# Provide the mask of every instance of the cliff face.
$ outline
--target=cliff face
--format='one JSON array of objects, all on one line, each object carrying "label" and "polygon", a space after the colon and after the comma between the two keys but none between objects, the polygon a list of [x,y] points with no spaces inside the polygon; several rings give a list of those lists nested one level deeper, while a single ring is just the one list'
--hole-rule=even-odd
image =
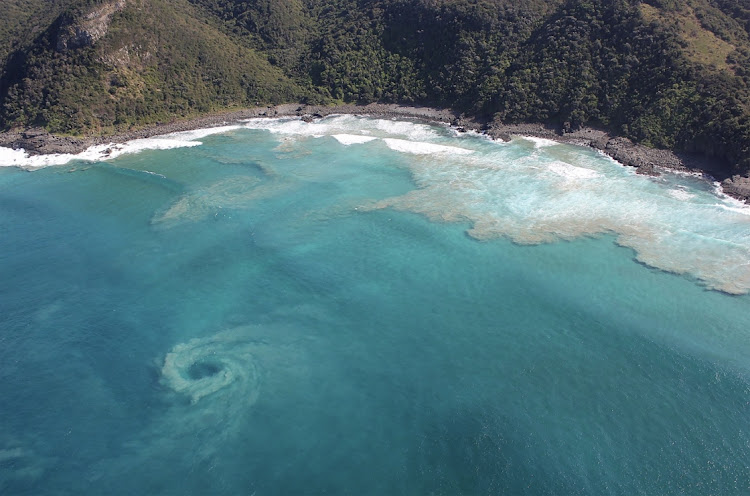
[{"label": "cliff face", "polygon": [[539,0],[299,0],[242,2],[231,0],[6,0],[17,7],[48,3],[50,14],[25,18],[7,6],[2,7],[15,22],[0,31],[0,47],[11,47],[0,77],[0,127],[38,126],[64,133],[104,133],[207,111],[285,101],[328,102],[400,102],[444,106],[499,122],[543,121],[569,131],[592,124],[644,144],[709,154],[728,161],[727,175],[750,171],[750,15],[738,0],[691,0],[687,3],[664,0],[545,1]]},{"label": "cliff face", "polygon": [[61,52],[91,46],[107,34],[113,14],[124,9],[127,4],[127,0],[116,0],[94,6],[90,11],[76,19],[69,15],[64,15],[58,20],[59,24],[55,45],[56,51]]}]

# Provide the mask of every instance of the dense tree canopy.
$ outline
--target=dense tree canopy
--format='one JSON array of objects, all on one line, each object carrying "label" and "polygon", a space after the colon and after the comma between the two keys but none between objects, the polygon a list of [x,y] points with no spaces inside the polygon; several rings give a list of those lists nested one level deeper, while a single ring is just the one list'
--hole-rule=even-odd
[{"label": "dense tree canopy", "polygon": [[[0,15],[9,20],[0,29],[0,56],[5,60],[0,81],[0,123],[3,127],[38,125],[63,133],[104,132],[219,109],[285,101],[330,102],[399,102],[449,106],[472,115],[509,122],[541,121],[559,124],[566,130],[593,124],[650,145],[703,152],[727,159],[734,173],[750,171],[750,9],[744,0],[552,0],[5,0],[0,7]],[[107,21],[103,36],[91,26],[92,11]]]}]

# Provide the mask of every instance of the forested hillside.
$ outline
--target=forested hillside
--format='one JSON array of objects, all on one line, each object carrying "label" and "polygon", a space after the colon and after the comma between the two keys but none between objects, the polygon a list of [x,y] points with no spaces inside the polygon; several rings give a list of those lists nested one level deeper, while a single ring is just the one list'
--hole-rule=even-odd
[{"label": "forested hillside", "polygon": [[750,5],[746,0],[600,0],[237,0],[4,0],[0,5],[0,56],[5,60],[0,81],[0,127],[43,126],[60,133],[102,133],[214,110],[281,102],[399,102],[446,106],[483,118],[507,122],[544,121],[572,130],[584,125],[601,127],[648,145],[701,152],[728,160],[729,172],[747,174],[750,166]]}]

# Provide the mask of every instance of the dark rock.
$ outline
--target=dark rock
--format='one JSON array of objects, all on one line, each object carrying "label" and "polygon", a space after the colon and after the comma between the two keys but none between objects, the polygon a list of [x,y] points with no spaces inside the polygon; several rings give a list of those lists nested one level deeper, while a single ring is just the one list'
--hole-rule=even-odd
[{"label": "dark rock", "polygon": [[593,140],[590,142],[590,146],[596,149],[601,150],[605,150],[607,144],[609,140],[609,136],[605,134],[601,137]]},{"label": "dark rock", "polygon": [[84,150],[92,143],[88,140],[49,134],[46,130],[39,128],[32,128],[20,132],[12,133],[3,133],[0,142],[0,146],[9,147],[15,149],[23,149],[31,155],[44,154],[71,153],[70,154],[79,153]]},{"label": "dark rock", "polygon": [[641,165],[637,168],[636,173],[642,175],[659,177],[660,173],[655,170],[654,164],[650,163]]},{"label": "dark rock", "polygon": [[743,201],[750,203],[750,178],[742,176],[736,175],[732,177],[725,179],[721,184],[723,191],[727,194]]},{"label": "dark rock", "polygon": [[48,132],[43,128],[37,128],[31,128],[24,130],[21,134],[24,139],[30,139],[37,138],[43,136],[47,136]]}]

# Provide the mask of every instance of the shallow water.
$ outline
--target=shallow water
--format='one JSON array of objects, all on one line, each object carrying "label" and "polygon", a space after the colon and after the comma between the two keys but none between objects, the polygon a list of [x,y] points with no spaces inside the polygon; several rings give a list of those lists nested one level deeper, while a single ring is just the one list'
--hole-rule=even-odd
[{"label": "shallow water", "polygon": [[[747,494],[750,490],[750,277],[749,210],[717,194],[712,185],[688,176],[642,177],[587,149],[519,138],[507,145],[422,124],[340,116],[309,124],[294,120],[253,120],[215,134],[200,131],[169,136],[163,144],[137,144],[102,162],[48,157],[56,166],[32,171],[0,167],[0,494],[593,494]],[[33,165],[16,153],[13,165]]]}]

